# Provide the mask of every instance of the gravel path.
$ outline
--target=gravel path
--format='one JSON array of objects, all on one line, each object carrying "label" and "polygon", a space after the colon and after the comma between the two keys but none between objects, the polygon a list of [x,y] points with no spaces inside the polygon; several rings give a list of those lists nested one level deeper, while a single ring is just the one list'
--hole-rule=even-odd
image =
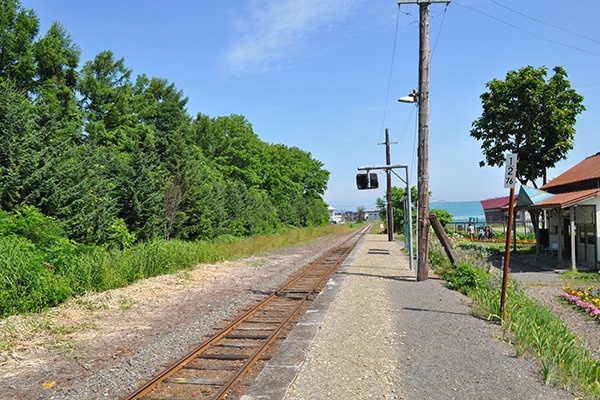
[{"label": "gravel path", "polygon": [[[534,363],[522,358],[516,358],[511,346],[495,338],[494,326],[471,316],[467,298],[445,288],[443,282],[434,276],[424,282],[416,282],[414,275],[408,268],[408,261],[397,242],[388,242],[384,235],[368,235],[365,242],[331,284],[339,293],[325,306],[317,304],[317,308],[329,307],[329,312],[319,321],[308,315],[305,324],[317,324],[316,335],[310,342],[305,336],[303,343],[310,346],[305,359],[298,356],[297,346],[290,347],[295,351],[282,349],[282,354],[272,361],[278,365],[267,368],[242,399],[246,400],[259,399],[437,399],[572,399],[570,393],[542,384]],[[297,375],[293,381],[282,379],[287,369]]]}]

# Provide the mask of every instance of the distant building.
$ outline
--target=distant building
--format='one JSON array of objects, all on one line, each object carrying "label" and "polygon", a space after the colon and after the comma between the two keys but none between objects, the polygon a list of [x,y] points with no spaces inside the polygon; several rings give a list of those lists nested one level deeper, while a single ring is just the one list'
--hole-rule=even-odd
[{"label": "distant building", "polygon": [[[485,213],[485,222],[489,225],[504,225],[507,223],[509,206],[509,202],[510,196],[482,200],[481,203]],[[515,224],[520,232],[532,232],[533,230],[529,213],[524,210],[515,210],[514,217]],[[518,195],[515,195],[513,199],[515,206],[518,199]]]},{"label": "distant building", "polygon": [[[344,211],[342,212],[338,211],[333,207],[328,207],[329,219],[330,224],[336,224],[348,222],[353,222],[358,220],[358,215],[357,211]],[[372,207],[367,210],[365,207],[363,217],[365,222],[373,222],[379,220],[379,213],[378,209]]]},{"label": "distant building", "polygon": [[345,221],[343,213],[341,212],[336,211],[336,209],[332,207],[328,207],[329,219],[330,224],[337,224],[344,223]]},{"label": "distant building", "polygon": [[[485,214],[485,221],[490,224],[506,223],[509,204],[509,200],[510,196],[481,200],[481,204],[484,210]],[[515,195],[513,200],[516,201],[518,196]]]}]

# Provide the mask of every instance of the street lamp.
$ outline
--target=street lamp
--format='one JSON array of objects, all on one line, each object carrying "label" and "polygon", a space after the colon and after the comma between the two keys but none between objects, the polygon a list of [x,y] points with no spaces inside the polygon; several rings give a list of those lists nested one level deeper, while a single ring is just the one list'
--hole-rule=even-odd
[{"label": "street lamp", "polygon": [[418,99],[418,94],[416,90],[414,88],[413,91],[411,94],[399,98],[398,101],[404,103],[417,103]]}]

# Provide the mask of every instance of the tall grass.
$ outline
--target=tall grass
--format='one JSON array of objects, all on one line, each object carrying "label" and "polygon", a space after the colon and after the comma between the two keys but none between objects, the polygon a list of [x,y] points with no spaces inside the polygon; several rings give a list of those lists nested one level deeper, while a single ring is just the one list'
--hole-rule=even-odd
[{"label": "tall grass", "polygon": [[561,386],[575,394],[587,398],[600,398],[600,363],[585,346],[581,338],[567,328],[560,318],[534,299],[529,298],[513,281],[509,282],[504,312],[500,316],[501,276],[479,259],[482,253],[477,254],[472,251],[461,251],[461,259],[466,260],[479,260],[474,262],[461,262],[456,266],[452,266],[442,258],[442,250],[440,244],[432,241],[431,250],[433,254],[429,259],[436,271],[448,281],[448,286],[467,294],[473,301],[473,313],[477,316],[500,322],[505,331],[506,336],[513,344],[518,356],[532,356],[539,361],[541,375],[546,383]]},{"label": "tall grass", "polygon": [[304,242],[328,235],[347,233],[356,227],[351,224],[289,229],[276,234],[240,238],[225,236],[209,241],[188,242],[176,240],[153,240],[120,250],[108,250],[104,248],[78,246],[66,240],[53,241],[53,247],[43,246],[30,238],[12,234],[0,235],[0,317],[39,310],[56,305],[71,297],[90,292],[98,292],[125,286],[139,280],[193,268],[202,263],[210,263],[241,258]]}]

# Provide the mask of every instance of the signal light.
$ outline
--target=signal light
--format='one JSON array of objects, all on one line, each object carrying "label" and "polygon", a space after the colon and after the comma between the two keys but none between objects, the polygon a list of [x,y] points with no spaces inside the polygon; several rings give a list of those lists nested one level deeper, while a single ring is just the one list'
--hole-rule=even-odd
[{"label": "signal light", "polygon": [[378,189],[378,177],[376,173],[358,173],[356,176],[356,182],[358,190],[374,189]]}]

